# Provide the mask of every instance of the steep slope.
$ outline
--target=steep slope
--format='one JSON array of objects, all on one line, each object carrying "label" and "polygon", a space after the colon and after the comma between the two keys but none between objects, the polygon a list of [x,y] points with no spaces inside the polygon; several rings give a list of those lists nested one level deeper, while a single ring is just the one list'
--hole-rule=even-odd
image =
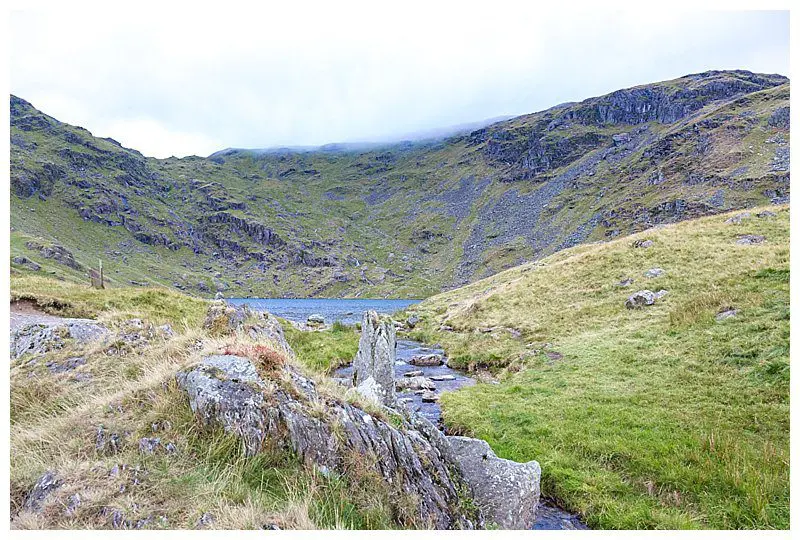
[{"label": "steep slope", "polygon": [[[789,83],[785,77],[734,71],[704,73],[629,89],[497,123],[472,132],[436,141],[402,143],[360,151],[336,144],[313,151],[269,151],[226,150],[207,157],[155,160],[47,116],[20,98],[11,97],[11,165],[12,255],[28,259],[65,278],[81,273],[42,257],[36,245],[61,244],[84,266],[103,258],[110,277],[118,283],[159,283],[206,295],[222,289],[230,294],[272,296],[425,296],[582,242],[599,240],[690,217],[788,199]],[[29,272],[30,265],[14,264],[16,271]]]},{"label": "steep slope", "polygon": [[[443,415],[451,429],[485,438],[504,457],[521,461],[536,456],[543,468],[543,494],[582,514],[591,526],[607,528],[783,528],[789,527],[789,210],[785,205],[698,219],[656,228],[609,242],[578,246],[426,300],[412,309],[420,318],[414,338],[443,345],[453,366],[492,371],[499,384],[479,384],[442,397]],[[652,305],[628,310],[625,299],[640,290],[668,291]]]}]

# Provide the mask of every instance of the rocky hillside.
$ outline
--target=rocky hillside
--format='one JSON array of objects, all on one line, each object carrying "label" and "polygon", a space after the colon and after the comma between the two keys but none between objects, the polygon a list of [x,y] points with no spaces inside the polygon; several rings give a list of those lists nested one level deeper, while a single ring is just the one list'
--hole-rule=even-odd
[{"label": "rocky hillside", "polygon": [[335,145],[311,151],[292,150],[254,151],[232,149],[201,157],[154,159],[51,118],[20,98],[11,96],[11,241],[14,272],[45,272],[76,280],[103,258],[107,274],[116,284],[160,284],[207,296],[221,289],[228,295],[279,296],[374,296],[419,297],[464,284],[579,243],[614,238],[658,224],[772,202],[785,202],[789,195],[789,80],[781,76],[730,71],[704,73],[628,89],[504,121],[441,140],[403,143],[361,150]]}]

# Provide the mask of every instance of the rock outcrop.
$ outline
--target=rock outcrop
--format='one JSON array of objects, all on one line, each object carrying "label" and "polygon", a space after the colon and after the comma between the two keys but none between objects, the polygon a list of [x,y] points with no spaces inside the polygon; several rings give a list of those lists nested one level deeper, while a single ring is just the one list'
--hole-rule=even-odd
[{"label": "rock outcrop", "polygon": [[211,303],[204,322],[204,327],[217,335],[225,335],[240,332],[246,334],[252,339],[270,341],[279,351],[286,353],[291,359],[296,355],[286,340],[282,326],[276,317],[269,313],[251,310],[247,305],[234,305],[228,304],[223,300],[216,300]]},{"label": "rock outcrop", "polygon": [[482,523],[479,512],[462,508],[462,496],[470,491],[463,481],[444,438],[430,423],[420,418],[403,419],[397,427],[353,405],[318,394],[314,383],[289,366],[275,380],[262,378],[250,360],[239,356],[220,355],[207,357],[199,364],[176,375],[178,384],[188,394],[191,407],[203,424],[219,426],[243,440],[247,453],[253,455],[273,445],[291,450],[307,463],[323,471],[358,474],[352,467],[353,459],[377,474],[390,492],[400,496],[412,493],[414,525],[442,529],[481,527]]},{"label": "rock outcrop", "polygon": [[364,313],[362,321],[362,332],[359,344],[359,348],[353,363],[353,386],[369,398],[376,398],[379,403],[390,407],[395,405],[395,386],[394,369],[396,357],[396,329],[391,319],[382,318],[374,311],[369,311]]},{"label": "rock outcrop", "polygon": [[50,351],[63,348],[70,338],[80,344],[84,344],[106,338],[111,334],[106,327],[90,319],[63,319],[55,322],[34,322],[15,328],[10,335],[10,353],[12,358],[18,358],[27,353],[38,354],[44,354]]},{"label": "rock outcrop", "polygon": [[475,504],[481,509],[486,520],[494,523],[504,529],[529,529],[534,525],[540,494],[541,467],[536,461],[520,463],[497,457],[486,441],[467,437],[449,436],[447,438],[462,475],[472,491]]}]

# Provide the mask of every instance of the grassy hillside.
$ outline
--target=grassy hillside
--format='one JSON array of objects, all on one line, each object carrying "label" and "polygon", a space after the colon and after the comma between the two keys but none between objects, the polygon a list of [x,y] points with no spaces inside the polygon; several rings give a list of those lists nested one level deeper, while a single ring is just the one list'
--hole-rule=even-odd
[{"label": "grassy hillside", "polygon": [[[248,458],[240,441],[219,429],[202,428],[174,379],[177,371],[207,355],[231,350],[246,355],[255,343],[246,335],[213,336],[201,326],[209,302],[163,289],[126,287],[98,290],[37,276],[14,276],[11,280],[12,300],[24,300],[57,315],[97,317],[114,332],[137,332],[126,320],[136,317],[148,325],[171,324],[175,335],[157,333],[137,342],[130,339],[79,347],[70,341],[62,348],[43,355],[25,355],[10,362],[10,479],[11,529],[237,529],[399,528],[396,502],[375,479],[325,474],[300,462],[293,454],[277,447]],[[26,511],[22,506],[35,481],[46,471],[56,471],[63,487],[47,500],[42,512]],[[332,343],[328,332],[313,332],[320,355],[312,354],[309,339],[300,344],[298,361],[311,376],[324,371],[322,363],[330,361],[325,344]],[[154,453],[142,453],[137,442],[143,438],[159,438],[160,444]],[[71,370],[51,369],[78,357],[86,361]],[[339,329],[337,341],[349,342],[358,337]],[[325,383],[320,374],[319,391],[335,391],[335,385]],[[407,528],[414,520],[401,522]]]},{"label": "grassy hillside", "polygon": [[[607,528],[789,528],[789,210],[783,206],[755,209],[738,224],[726,222],[733,214],[704,218],[652,229],[607,243],[578,246],[429,299],[412,308],[422,319],[415,337],[444,345],[454,365],[493,371],[500,384],[483,383],[442,397],[444,416],[451,429],[485,438],[500,456],[521,461],[536,459],[542,464],[544,493],[583,515],[591,526]],[[627,296],[642,289],[669,291],[667,295],[644,309],[625,309]],[[763,244],[739,245],[736,240],[746,234],[765,236]],[[666,271],[662,277],[646,278],[644,273],[655,266]],[[736,316],[718,320],[718,313],[735,308]],[[652,247],[634,247],[637,240],[652,240]],[[629,286],[619,284],[626,277],[635,281]]]},{"label": "grassy hillside", "polygon": [[[11,97],[11,199],[12,257],[24,257],[44,265],[41,271],[83,276],[43,260],[27,243],[64,245],[85,268],[103,258],[108,277],[117,285],[146,284],[170,287],[209,297],[220,289],[230,296],[318,296],[425,297],[583,242],[602,240],[693,217],[788,200],[789,82],[785,77],[724,70],[645,85],[515,118],[447,138],[356,149],[345,146],[308,150],[257,151],[230,149],[210,156],[156,160],[48,116],[22,99]],[[14,270],[30,271],[14,262]]]}]

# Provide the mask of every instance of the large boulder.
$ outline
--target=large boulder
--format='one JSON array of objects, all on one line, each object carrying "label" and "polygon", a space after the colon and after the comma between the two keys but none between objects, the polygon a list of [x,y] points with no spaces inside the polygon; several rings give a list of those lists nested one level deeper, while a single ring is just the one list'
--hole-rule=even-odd
[{"label": "large boulder", "polygon": [[367,396],[371,398],[377,397],[379,403],[390,407],[395,405],[395,386],[394,371],[396,356],[396,328],[390,318],[382,318],[374,311],[369,311],[364,313],[362,321],[362,331],[357,354],[353,362],[353,386]]},{"label": "large boulder", "polygon": [[462,479],[445,438],[430,422],[418,417],[398,418],[392,423],[367,413],[355,405],[317,394],[315,383],[287,365],[275,377],[263,378],[249,359],[230,355],[204,357],[201,363],[177,374],[178,385],[188,394],[191,407],[203,425],[217,425],[242,439],[247,453],[252,456],[265,448],[286,448],[305,462],[321,470],[347,474],[354,461],[378,474],[390,492],[400,494],[413,494],[412,502],[416,525],[441,529],[481,527],[482,520],[478,511],[463,504],[462,496],[469,493],[469,488]]},{"label": "large boulder", "polygon": [[482,512],[486,520],[504,529],[529,529],[534,525],[540,494],[541,469],[537,461],[520,463],[497,457],[485,441],[467,437],[447,436],[453,455],[458,464],[461,474],[473,493],[473,500]]},{"label": "large boulder", "polygon": [[212,334],[225,335],[236,333],[243,333],[255,340],[267,340],[278,350],[285,353],[291,358],[296,355],[286,340],[282,326],[276,317],[267,312],[251,310],[247,305],[231,305],[223,301],[212,301],[203,324],[204,328],[208,329]]},{"label": "large boulder", "polygon": [[431,367],[440,366],[444,364],[444,359],[442,355],[438,354],[430,354],[426,355],[417,355],[411,358],[408,362],[411,365],[422,367]]}]

